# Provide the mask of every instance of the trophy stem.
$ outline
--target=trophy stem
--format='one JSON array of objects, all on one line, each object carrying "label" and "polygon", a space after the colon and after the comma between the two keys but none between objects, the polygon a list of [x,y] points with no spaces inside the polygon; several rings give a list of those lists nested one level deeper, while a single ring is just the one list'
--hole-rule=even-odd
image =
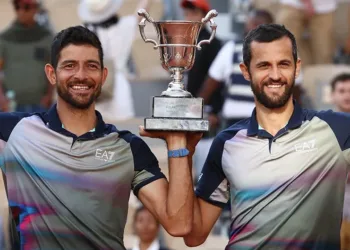
[{"label": "trophy stem", "polygon": [[170,76],[172,77],[172,82],[169,83],[168,88],[167,90],[162,92],[161,96],[178,97],[192,97],[192,94],[189,92],[185,90],[183,80],[183,69],[179,67],[177,67],[172,69],[172,73],[174,73]]}]

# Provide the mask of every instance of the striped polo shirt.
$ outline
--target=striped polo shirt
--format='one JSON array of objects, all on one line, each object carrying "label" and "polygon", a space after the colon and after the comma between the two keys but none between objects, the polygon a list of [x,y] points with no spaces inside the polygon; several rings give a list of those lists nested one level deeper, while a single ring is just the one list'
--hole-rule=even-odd
[{"label": "striped polo shirt", "polygon": [[95,130],[80,136],[76,136],[63,128],[55,105],[46,113],[38,114],[7,113],[0,114],[0,139],[7,142],[3,151],[2,168],[6,176],[9,203],[11,207],[19,209],[19,220],[18,231],[20,235],[21,249],[37,249],[50,250],[61,249],[78,250],[103,249],[124,250],[123,238],[128,209],[128,203],[131,190],[137,195],[140,188],[164,176],[161,172],[156,158],[144,141],[140,138],[128,131],[120,131],[113,125],[105,124],[100,114],[96,112],[98,120]]},{"label": "striped polo shirt", "polygon": [[226,92],[225,99],[222,111],[222,114],[225,119],[249,118],[255,106],[253,93],[250,86],[250,82],[245,79],[240,69],[240,64],[243,60],[243,45],[242,41],[233,41],[233,40],[226,43],[220,51],[209,69],[209,76],[217,81],[224,81],[226,84]]},{"label": "striped polo shirt", "polygon": [[268,250],[297,249],[320,250],[340,250],[340,231],[346,178],[350,162],[350,115],[328,111],[317,112],[303,109],[295,103],[293,113],[287,125],[274,136],[259,128],[254,110],[251,117],[240,122],[219,133],[214,140],[207,158],[196,189],[197,196],[215,205],[223,207],[231,197],[232,217],[232,222],[230,230],[230,237],[226,250],[251,250],[255,249]]}]

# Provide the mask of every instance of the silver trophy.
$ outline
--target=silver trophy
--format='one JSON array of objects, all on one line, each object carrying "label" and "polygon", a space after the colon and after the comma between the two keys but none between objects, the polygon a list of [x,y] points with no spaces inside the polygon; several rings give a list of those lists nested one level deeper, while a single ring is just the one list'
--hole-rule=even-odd
[{"label": "silver trophy", "polygon": [[[204,102],[202,98],[194,98],[189,92],[184,89],[183,76],[184,72],[190,70],[193,65],[195,57],[196,49],[201,50],[201,45],[210,43],[215,36],[217,26],[214,22],[212,18],[217,16],[218,12],[214,10],[209,11],[205,17],[200,22],[180,21],[154,21],[147,11],[143,9],[138,11],[138,15],[143,17],[139,24],[141,36],[145,42],[154,44],[154,50],[159,48],[161,64],[164,69],[171,73],[172,81],[168,84],[168,89],[162,92],[160,96],[154,96],[152,103],[152,117],[144,119],[144,126],[146,130],[186,131],[202,131],[204,132],[209,130],[209,121],[203,119],[204,107]],[[159,43],[152,39],[147,39],[144,30],[147,21],[153,24],[157,32]],[[209,39],[197,42],[200,30],[209,21],[212,32]]]}]

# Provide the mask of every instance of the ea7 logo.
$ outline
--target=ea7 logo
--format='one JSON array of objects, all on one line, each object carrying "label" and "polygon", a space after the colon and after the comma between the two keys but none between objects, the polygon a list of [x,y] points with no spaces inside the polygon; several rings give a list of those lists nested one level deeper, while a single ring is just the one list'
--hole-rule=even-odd
[{"label": "ea7 logo", "polygon": [[296,144],[294,147],[296,152],[309,152],[314,151],[318,149],[316,146],[316,140],[314,139],[312,140]]},{"label": "ea7 logo", "polygon": [[113,159],[113,157],[115,153],[116,152],[110,151],[99,149],[97,149],[95,154],[95,158],[99,160],[106,161],[106,162],[108,161],[112,161]]}]

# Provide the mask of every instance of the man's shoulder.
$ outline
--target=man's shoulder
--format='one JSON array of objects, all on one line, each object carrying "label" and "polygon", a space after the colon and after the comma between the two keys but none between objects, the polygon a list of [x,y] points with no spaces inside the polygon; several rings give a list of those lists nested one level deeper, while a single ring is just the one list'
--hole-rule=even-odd
[{"label": "man's shoulder", "polygon": [[37,24],[37,27],[35,28],[35,32],[32,32],[30,37],[25,33],[14,23],[13,23],[7,27],[2,31],[0,31],[0,39],[4,42],[14,43],[18,42],[23,43],[28,43],[45,41],[50,41],[50,44],[54,36],[54,33],[48,28],[42,25]]},{"label": "man's shoulder", "polygon": [[334,124],[345,125],[350,125],[350,113],[338,112],[330,109],[328,110],[323,110],[319,111],[308,109],[303,109],[305,120],[310,120],[316,117],[328,123]]},{"label": "man's shoulder", "polygon": [[10,31],[11,27],[11,25],[7,25],[7,26],[0,30],[0,39],[7,33]]},{"label": "man's shoulder", "polygon": [[0,43],[3,43],[7,41],[6,36],[7,38],[7,36],[10,31],[10,26],[5,27],[4,29],[0,30]]},{"label": "man's shoulder", "polygon": [[137,153],[146,152],[150,151],[150,149],[146,142],[139,136],[135,134],[128,130],[119,130],[114,127],[116,132],[119,134],[119,138],[123,139],[125,142],[129,144],[131,149],[135,154]]},{"label": "man's shoulder", "polygon": [[34,113],[14,112],[4,112],[0,113],[0,139],[6,141],[7,141],[15,127],[25,118],[31,117],[32,116],[36,114]]},{"label": "man's shoulder", "polygon": [[110,124],[106,124],[107,127],[111,126],[110,127],[109,129],[112,131],[116,131],[119,135],[120,138],[124,140],[128,143],[130,143],[141,140],[142,141],[144,141],[140,137],[128,130],[118,130],[115,126]]},{"label": "man's shoulder", "polygon": [[315,117],[326,123],[330,129],[331,129],[341,145],[345,145],[350,137],[350,114],[348,113],[338,112],[331,110],[325,110],[319,111],[309,110],[303,109],[304,115],[304,120],[313,120]]},{"label": "man's shoulder", "polygon": [[226,141],[231,139],[236,136],[238,132],[245,130],[247,130],[249,125],[250,119],[251,118],[246,118],[234,124],[223,130],[217,134],[214,140],[218,143],[225,143]]}]

